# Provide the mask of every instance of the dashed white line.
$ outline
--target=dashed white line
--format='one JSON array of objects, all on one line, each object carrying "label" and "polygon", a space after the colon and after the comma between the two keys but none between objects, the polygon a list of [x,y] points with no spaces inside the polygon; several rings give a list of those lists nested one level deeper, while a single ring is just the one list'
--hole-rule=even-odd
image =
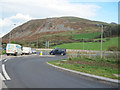
[{"label": "dashed white line", "polygon": [[1,80],[5,80],[5,79],[1,73],[0,72],[0,76]]},{"label": "dashed white line", "polygon": [[3,63],[2,67],[3,73],[5,77],[7,80],[11,80],[11,79],[8,75],[5,69],[5,65]]}]

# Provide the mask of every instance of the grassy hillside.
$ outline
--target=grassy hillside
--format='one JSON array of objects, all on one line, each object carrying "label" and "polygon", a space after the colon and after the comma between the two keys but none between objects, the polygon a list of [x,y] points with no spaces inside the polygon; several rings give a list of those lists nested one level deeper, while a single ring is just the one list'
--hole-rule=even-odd
[{"label": "grassy hillside", "polygon": [[[92,50],[100,50],[101,43],[99,42],[82,42],[78,43],[70,43],[59,45],[57,45],[58,48],[62,48],[71,49],[79,49],[83,50],[83,44],[84,46],[84,50],[89,50],[87,49]],[[103,50],[107,50],[109,46],[117,46],[118,48],[118,37],[114,37],[116,38],[110,38],[110,40],[105,42],[103,42]],[[55,46],[53,47],[51,48],[53,48],[57,47]],[[105,39],[104,38],[104,40],[105,40]]]},{"label": "grassy hillside", "polygon": [[[2,37],[3,44],[5,44],[9,42],[9,36],[11,42],[17,43],[23,46],[28,46],[34,48],[45,48],[46,44],[46,41],[49,41],[50,43],[50,47],[52,47],[58,45],[62,48],[79,49],[83,49],[83,41],[86,42],[85,45],[85,49],[92,49],[99,50],[100,42],[99,38],[101,33],[101,27],[98,27],[97,23],[98,24],[103,24],[104,26],[104,30],[103,37],[114,37],[118,34],[116,34],[118,31],[117,26],[112,27],[114,26],[112,25],[107,23],[96,21],[94,21],[86,19],[75,17],[57,17],[59,18],[54,18],[38,19],[32,20],[25,23],[15,28],[7,34],[6,35]],[[95,43],[96,47],[92,47]],[[106,41],[106,40],[107,39],[103,40]],[[105,47],[106,49],[106,44]],[[66,44],[67,43],[69,44]]]},{"label": "grassy hillside", "polygon": [[73,39],[77,40],[80,39],[84,39],[82,38],[87,39],[91,39],[96,37],[100,35],[100,32],[97,32],[93,33],[87,33],[77,34],[73,35]]},{"label": "grassy hillside", "polygon": [[[90,20],[76,17],[59,17],[57,18],[53,18],[37,19],[31,20],[15,28],[9,32],[9,33],[2,37],[4,43],[8,43],[9,41],[9,36],[11,33],[11,41],[16,41],[14,42],[22,43],[24,39],[24,42],[28,42],[29,44],[34,42],[36,41],[37,43],[39,37],[40,38],[45,36],[48,35],[54,36],[52,35],[57,34],[60,36],[59,34],[61,34],[63,32],[74,32],[72,33],[73,35],[75,31],[77,33],[75,34],[86,33],[100,32],[100,28],[96,25],[98,24],[102,24],[107,25],[107,23],[95,21]],[[66,33],[66,37],[70,37],[67,35]],[[58,40],[62,37],[56,37],[59,38]],[[51,37],[52,39],[54,38],[52,37]],[[56,39],[55,37],[54,39]],[[51,40],[50,38],[49,40]]]}]

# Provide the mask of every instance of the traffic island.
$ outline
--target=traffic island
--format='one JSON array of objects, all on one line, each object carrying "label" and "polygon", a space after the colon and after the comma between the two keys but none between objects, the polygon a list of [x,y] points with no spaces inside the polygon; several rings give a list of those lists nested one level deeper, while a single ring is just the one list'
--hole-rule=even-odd
[{"label": "traffic island", "polygon": [[39,55],[41,57],[55,57],[55,55],[41,55],[43,56]]}]

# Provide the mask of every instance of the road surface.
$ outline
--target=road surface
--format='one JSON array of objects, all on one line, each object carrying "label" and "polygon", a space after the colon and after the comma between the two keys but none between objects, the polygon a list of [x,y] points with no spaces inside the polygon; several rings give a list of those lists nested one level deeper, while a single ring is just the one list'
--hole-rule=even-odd
[{"label": "road surface", "polygon": [[[67,58],[67,56],[62,56],[48,57],[34,56],[30,56],[28,57],[17,57],[5,60],[4,62],[3,60],[2,67],[4,64],[4,67],[10,79],[6,78],[5,78],[4,82],[8,88],[116,88],[118,87],[117,84],[106,83],[106,82],[98,80],[83,76],[79,75],[64,71],[57,69],[46,64],[47,61],[63,59]],[[4,73],[3,76],[5,77]]]}]

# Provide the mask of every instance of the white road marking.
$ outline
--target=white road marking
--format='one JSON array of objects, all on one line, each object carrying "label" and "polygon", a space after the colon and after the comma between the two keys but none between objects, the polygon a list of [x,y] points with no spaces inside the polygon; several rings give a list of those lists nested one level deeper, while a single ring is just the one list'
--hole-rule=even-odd
[{"label": "white road marking", "polygon": [[11,79],[8,75],[5,69],[5,65],[3,63],[2,67],[3,73],[7,80],[11,80]]},{"label": "white road marking", "polygon": [[1,80],[5,80],[5,79],[1,73],[0,72],[0,76]]},{"label": "white road marking", "polygon": [[5,62],[9,59],[5,59],[4,62]]}]

